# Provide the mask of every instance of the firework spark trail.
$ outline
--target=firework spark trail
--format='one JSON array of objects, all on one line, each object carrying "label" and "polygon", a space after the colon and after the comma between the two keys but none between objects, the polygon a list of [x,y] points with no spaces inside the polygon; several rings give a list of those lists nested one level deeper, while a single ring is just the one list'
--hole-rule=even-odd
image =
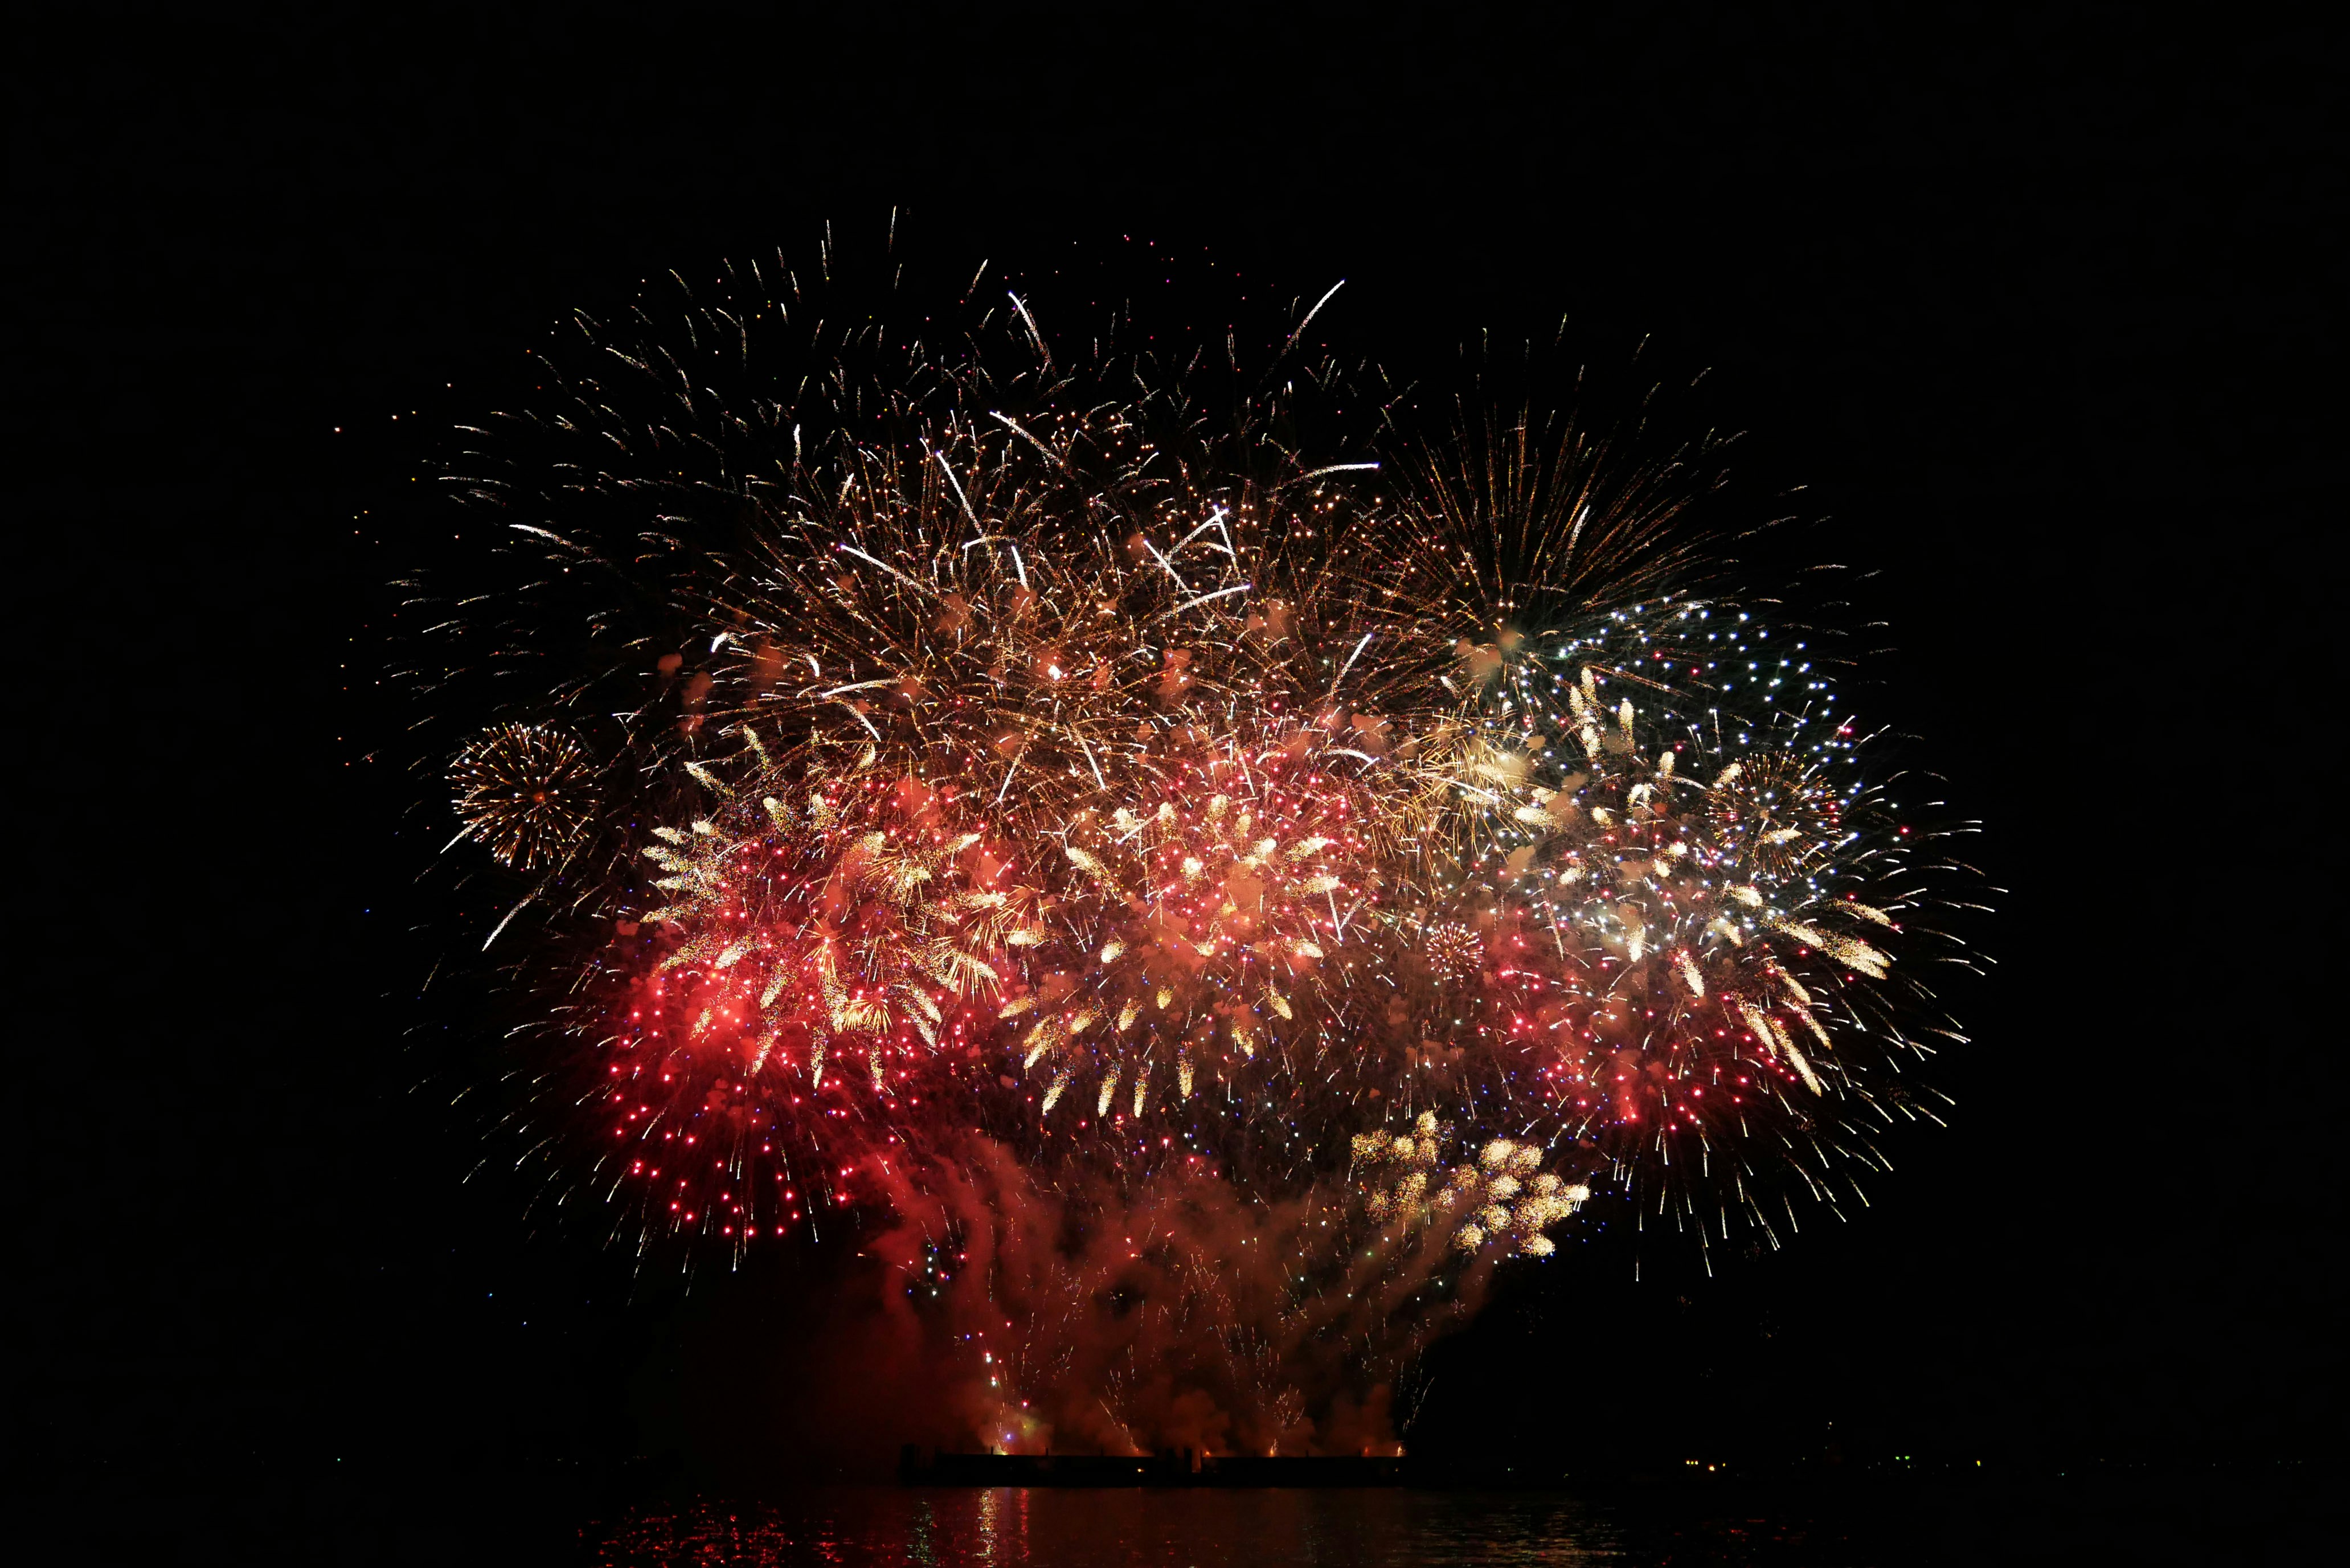
[{"label": "firework spark trail", "polygon": [[[448,774],[465,832],[528,883],[498,926],[537,931],[517,971],[561,1024],[561,1114],[590,1146],[575,1163],[643,1245],[671,1236],[739,1251],[844,1213],[886,1223],[900,1268],[939,1273],[941,1245],[988,1251],[966,1282],[1025,1336],[981,1364],[999,1395],[1091,1386],[1098,1417],[1059,1406],[1047,1423],[1127,1443],[1214,1417],[1260,1449],[1333,1429],[1508,1256],[1540,1255],[1596,1188],[1688,1220],[1702,1239],[1743,1216],[1774,1243],[1788,1188],[1835,1199],[1897,1119],[1923,1113],[1901,1076],[1942,1020],[1919,975],[1952,868],[1888,797],[1816,631],[1744,602],[1686,510],[1710,482],[1706,448],[1642,466],[1573,423],[1493,412],[1419,439],[1390,413],[1354,451],[1297,451],[1295,400],[1347,385],[1327,365],[1211,403],[1153,359],[1052,352],[1026,298],[949,353],[823,325],[754,272],[755,289],[606,332],[547,368],[552,407],[483,432],[463,490],[510,524],[484,587],[448,595],[432,722],[473,721]],[[1149,1303],[1128,1333],[1087,1317],[1104,1289]],[[1101,1238],[1139,1228],[1153,1238],[1121,1262]],[[1221,1263],[1286,1257],[1247,1284]]]}]

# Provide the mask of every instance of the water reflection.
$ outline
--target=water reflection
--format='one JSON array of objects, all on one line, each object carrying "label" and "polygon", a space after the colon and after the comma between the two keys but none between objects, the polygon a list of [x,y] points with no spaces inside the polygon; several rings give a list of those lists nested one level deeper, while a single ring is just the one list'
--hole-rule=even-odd
[{"label": "water reflection", "polygon": [[1614,1526],[1579,1502],[1555,1496],[1399,1490],[939,1489],[830,1489],[755,1504],[711,1503],[642,1511],[588,1531],[588,1561],[616,1568],[678,1568],[727,1565],[916,1563],[927,1565],[1125,1564],[1343,1564],[1366,1568],[1419,1568],[1439,1563],[1490,1568],[1534,1563],[1626,1563],[1627,1555]]}]

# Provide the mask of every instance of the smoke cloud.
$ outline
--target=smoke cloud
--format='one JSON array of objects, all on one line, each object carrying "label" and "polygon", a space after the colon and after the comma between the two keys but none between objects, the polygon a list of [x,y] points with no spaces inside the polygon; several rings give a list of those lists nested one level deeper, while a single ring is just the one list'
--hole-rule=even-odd
[{"label": "smoke cloud", "polygon": [[1102,1177],[1052,1182],[1003,1146],[976,1136],[956,1162],[894,1176],[889,1224],[864,1250],[881,1265],[881,1309],[902,1354],[941,1371],[937,1401],[972,1446],[1008,1452],[1091,1451],[1136,1455],[1176,1448],[1230,1455],[1400,1453],[1395,1389],[1415,1356],[1434,1338],[1474,1314],[1484,1299],[1498,1256],[1478,1230],[1474,1168],[1423,1203],[1386,1203],[1360,1174],[1327,1179],[1284,1200],[1262,1200],[1206,1172],[1159,1171],[1122,1190]]}]

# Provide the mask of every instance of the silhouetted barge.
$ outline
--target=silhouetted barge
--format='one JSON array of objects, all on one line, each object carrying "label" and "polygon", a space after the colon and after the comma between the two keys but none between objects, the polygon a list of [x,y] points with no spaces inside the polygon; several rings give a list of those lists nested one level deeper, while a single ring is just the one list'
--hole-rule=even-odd
[{"label": "silhouetted barge", "polygon": [[911,1444],[901,1449],[900,1479],[910,1485],[997,1487],[1249,1487],[1323,1488],[1407,1485],[1407,1461],[1401,1457],[1309,1456],[1282,1457],[1199,1455],[1189,1449],[1168,1450],[1150,1456],[928,1452]]}]

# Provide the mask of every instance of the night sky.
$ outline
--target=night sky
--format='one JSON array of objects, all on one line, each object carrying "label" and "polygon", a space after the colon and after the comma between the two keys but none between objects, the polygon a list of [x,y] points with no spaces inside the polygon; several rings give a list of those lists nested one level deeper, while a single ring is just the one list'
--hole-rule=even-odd
[{"label": "night sky", "polygon": [[[515,394],[524,351],[563,310],[625,302],[639,277],[899,217],[899,242],[955,265],[1148,279],[1160,254],[1311,298],[1344,276],[1331,331],[1410,370],[1467,338],[1571,328],[1570,343],[1705,380],[1709,413],[1749,433],[1739,472],[1814,522],[1773,547],[1875,570],[1859,605],[1889,626],[1882,698],[1971,815],[2000,913],[1970,933],[1999,967],[1951,998],[1976,1038],[1929,1075],[1959,1101],[1950,1131],[1904,1138],[1854,1222],[1810,1221],[1790,1251],[1698,1274],[1686,1253],[1608,1239],[1523,1272],[1472,1330],[1439,1349],[1414,1450],[1640,1467],[1703,1452],[1743,1462],[2261,1463],[2339,1452],[2338,1138],[2339,778],[2338,441],[2340,149],[2318,88],[2334,40],[2307,30],[2165,32],[2126,8],[2040,7],[2027,24],[1960,8],[1899,26],[1856,8],[1788,22],[1550,20],[1462,5],[1405,26],[1315,5],[1280,25],[1197,18],[1110,32],[1092,9],[980,11],[918,27],[756,25],[723,7],[670,23],[555,7],[497,22],[460,7],[351,26],[311,12],[35,34],[12,69],[13,437],[19,981],[11,1387],[20,1471],[108,1496],[153,1487],[253,1539],[332,1539],[428,1479],[439,1508],[562,1509],[582,1490],[817,1469],[822,1401],[850,1386],[789,1267],[680,1289],[542,1216],[454,1087],[496,1063],[414,999],[435,955],[395,703],[382,695],[384,579],[431,548],[412,486],[442,429]],[[791,1323],[809,1366],[740,1348]],[[833,1457],[853,1469],[895,1439],[862,1432]]]}]

